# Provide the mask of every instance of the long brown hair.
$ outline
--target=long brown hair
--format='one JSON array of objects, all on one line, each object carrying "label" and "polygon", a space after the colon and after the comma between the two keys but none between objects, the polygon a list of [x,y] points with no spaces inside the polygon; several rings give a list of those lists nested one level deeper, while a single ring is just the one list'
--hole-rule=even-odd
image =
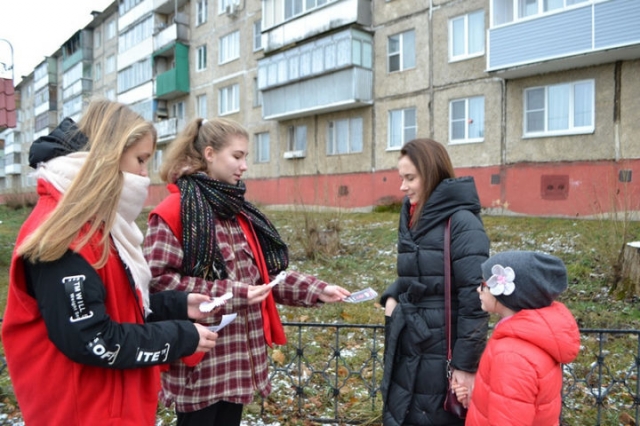
[{"label": "long brown hair", "polygon": [[440,143],[428,138],[415,139],[405,144],[400,151],[400,158],[407,157],[414,165],[423,183],[423,192],[420,197],[421,201],[415,206],[413,225],[414,227],[419,220],[424,205],[434,190],[443,180],[455,177],[454,169],[446,148]]},{"label": "long brown hair", "polygon": [[75,250],[81,250],[98,232],[103,231],[99,244],[102,251],[100,261],[93,267],[101,267],[106,263],[110,248],[109,234],[116,216],[118,203],[124,183],[124,176],[120,169],[120,161],[125,151],[147,135],[151,135],[155,146],[157,135],[153,124],[145,120],[138,114],[125,105],[103,99],[97,99],[89,103],[86,111],[78,124],[79,131],[87,136],[88,142],[85,148],[89,152],[86,160],[58,204],[48,217],[20,246],[17,253],[31,261],[54,261],[63,256],[85,225],[89,223],[88,230],[78,241]]},{"label": "long brown hair", "polygon": [[231,136],[241,136],[249,140],[248,132],[238,122],[222,118],[216,118],[209,120],[197,118],[187,124],[185,128],[171,144],[168,148],[159,175],[164,182],[174,183],[180,176],[207,171],[207,163],[204,156],[205,147],[212,147],[214,151],[219,152],[228,145]]}]

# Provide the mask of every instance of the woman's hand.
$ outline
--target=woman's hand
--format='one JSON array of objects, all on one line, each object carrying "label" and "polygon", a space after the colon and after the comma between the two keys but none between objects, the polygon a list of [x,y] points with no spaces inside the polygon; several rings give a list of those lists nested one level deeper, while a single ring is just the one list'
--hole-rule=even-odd
[{"label": "woman's hand", "polygon": [[188,317],[194,320],[198,320],[206,318],[219,312],[220,308],[216,308],[209,312],[202,312],[200,309],[200,304],[204,302],[208,302],[212,299],[208,296],[203,294],[195,293],[189,293],[187,298],[188,306]]},{"label": "woman's hand", "polygon": [[[471,373],[460,370],[454,369],[452,372],[452,376],[451,378],[453,387],[461,387],[466,388],[466,396],[463,400],[458,396],[458,400],[462,403],[465,408],[467,408],[469,403],[470,398],[473,392],[473,388],[475,380],[475,373]],[[464,392],[461,392],[461,395],[464,395]],[[456,396],[458,393],[456,390]]]},{"label": "woman's hand", "polygon": [[323,290],[319,297],[320,301],[327,303],[338,302],[343,300],[351,294],[348,290],[336,285],[327,285]]},{"label": "woman's hand", "polygon": [[247,292],[247,304],[251,305],[253,304],[260,303],[267,298],[271,291],[272,287],[268,285],[259,285],[253,286],[249,285]]},{"label": "woman's hand", "polygon": [[391,297],[390,297],[386,299],[385,306],[385,316],[391,317],[393,311],[397,305],[397,300]]},{"label": "woman's hand", "polygon": [[206,352],[212,349],[216,345],[216,341],[218,337],[218,334],[210,330],[206,327],[195,322],[195,326],[199,334],[200,339],[197,347],[196,352]]}]

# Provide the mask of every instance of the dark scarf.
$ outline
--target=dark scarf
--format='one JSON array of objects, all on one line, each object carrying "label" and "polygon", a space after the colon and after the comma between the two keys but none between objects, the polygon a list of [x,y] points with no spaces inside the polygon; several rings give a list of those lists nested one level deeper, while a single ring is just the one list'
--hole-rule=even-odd
[{"label": "dark scarf", "polygon": [[197,173],[179,178],[177,182],[180,192],[183,229],[183,272],[187,275],[201,277],[212,280],[226,278],[226,270],[223,257],[215,238],[215,218],[232,219],[242,213],[252,224],[263,252],[269,274],[274,275],[288,267],[288,248],[273,225],[263,213],[244,199],[246,188],[242,181],[234,185],[215,180],[203,173]]}]

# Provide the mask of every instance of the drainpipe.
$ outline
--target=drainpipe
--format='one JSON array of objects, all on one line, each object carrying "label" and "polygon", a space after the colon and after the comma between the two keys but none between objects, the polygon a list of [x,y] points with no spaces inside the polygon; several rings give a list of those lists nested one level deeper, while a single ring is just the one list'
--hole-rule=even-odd
[{"label": "drainpipe", "polygon": [[429,0],[429,12],[428,16],[429,33],[429,65],[428,63],[429,71],[429,114],[430,126],[429,124],[430,138],[432,138],[435,136],[434,123],[434,113],[433,109],[434,101],[433,74],[433,30],[432,26],[433,4],[433,0]]}]

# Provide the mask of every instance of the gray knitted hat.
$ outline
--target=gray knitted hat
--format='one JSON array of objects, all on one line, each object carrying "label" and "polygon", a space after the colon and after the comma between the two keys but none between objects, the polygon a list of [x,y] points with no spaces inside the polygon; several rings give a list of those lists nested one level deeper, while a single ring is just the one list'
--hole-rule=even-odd
[{"label": "gray knitted hat", "polygon": [[492,294],[505,306],[514,311],[525,309],[536,309],[549,306],[567,287],[567,271],[563,262],[555,256],[533,251],[509,251],[493,255],[481,265],[484,279]]}]

